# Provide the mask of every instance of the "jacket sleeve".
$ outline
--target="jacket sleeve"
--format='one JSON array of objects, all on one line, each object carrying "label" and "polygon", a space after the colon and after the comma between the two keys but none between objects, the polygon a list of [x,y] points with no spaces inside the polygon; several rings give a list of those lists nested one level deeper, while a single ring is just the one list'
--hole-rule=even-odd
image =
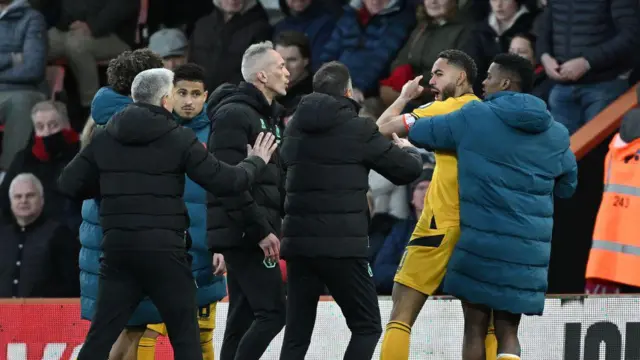
[{"label": "jacket sleeve", "polygon": [[58,179],[58,188],[60,192],[75,200],[84,200],[100,197],[99,174],[99,170],[96,163],[93,150],[94,142],[92,142],[80,151],[64,169]]},{"label": "jacket sleeve", "polygon": [[[209,141],[208,148],[219,160],[232,165],[241,162],[247,156],[247,145],[250,144],[251,124],[250,114],[238,109],[231,109],[227,111],[219,111],[212,117],[213,127]],[[229,216],[242,216],[234,220],[238,223],[244,224],[248,238],[260,240],[272,233],[278,236],[268,221],[267,217],[255,201],[249,191],[245,191],[235,196],[218,197],[218,199],[228,211]]]},{"label": "jacket sleeve", "polygon": [[444,150],[454,151],[459,144],[466,128],[465,106],[463,109],[443,115],[421,118],[417,119],[410,129],[408,135],[408,139],[413,143],[420,147],[427,149]]},{"label": "jacket sleeve", "polygon": [[610,6],[611,16],[617,33],[609,40],[597,46],[588,47],[583,56],[588,60],[592,70],[605,68],[609,68],[614,64],[633,56],[635,51],[640,45],[640,39],[637,37],[640,30],[640,15],[638,12],[638,0],[610,0]]},{"label": "jacket sleeve", "polygon": [[554,192],[557,197],[562,198],[568,198],[572,197],[577,187],[578,177],[578,169],[576,159],[571,149],[567,149],[564,154],[562,160],[563,174],[556,179]]},{"label": "jacket sleeve", "polygon": [[551,6],[547,6],[541,15],[543,20],[541,25],[540,32],[539,36],[536,42],[536,57],[539,63],[540,62],[541,56],[546,53],[552,56],[554,56],[552,49],[553,49],[552,42],[552,13]]},{"label": "jacket sleeve", "polygon": [[110,0],[105,2],[105,6],[100,12],[89,17],[87,22],[93,37],[101,37],[106,36],[116,31],[123,21],[131,18],[137,15],[140,9],[140,1],[122,0]]},{"label": "jacket sleeve", "polygon": [[322,25],[318,29],[315,35],[312,39],[311,48],[311,59],[312,57],[311,65],[314,72],[322,65],[320,58],[325,47],[331,38],[336,23],[333,17],[329,15],[325,15],[318,21],[322,21]]},{"label": "jacket sleeve", "polygon": [[240,162],[235,166],[228,165],[211,155],[206,149],[197,139],[194,133],[189,130],[192,136],[188,140],[190,144],[185,155],[185,166],[188,177],[212,194],[219,196],[223,196],[242,192],[248,190],[254,182],[256,175],[264,168],[265,164],[261,158],[252,156]]},{"label": "jacket sleeve", "polygon": [[53,235],[52,252],[52,257],[53,269],[56,274],[54,283],[58,284],[52,292],[51,296],[60,297],[76,297],[80,296],[79,271],[78,259],[80,248],[80,243],[78,239],[73,236],[72,232],[62,225],[56,229]]},{"label": "jacket sleeve", "polygon": [[419,152],[414,148],[409,147],[402,149],[398,147],[379,133],[377,126],[369,119],[360,119],[365,122],[365,128],[367,139],[364,145],[365,157],[365,163],[367,167],[374,170],[389,180],[396,185],[404,185],[413,181],[419,177],[422,171],[422,161]]},{"label": "jacket sleeve", "polygon": [[44,80],[45,74],[47,55],[47,40],[46,23],[44,18],[40,13],[33,11],[29,11],[30,15],[27,26],[22,48],[23,62],[17,66],[12,66],[0,71],[0,83],[18,84],[27,83],[38,83]]}]

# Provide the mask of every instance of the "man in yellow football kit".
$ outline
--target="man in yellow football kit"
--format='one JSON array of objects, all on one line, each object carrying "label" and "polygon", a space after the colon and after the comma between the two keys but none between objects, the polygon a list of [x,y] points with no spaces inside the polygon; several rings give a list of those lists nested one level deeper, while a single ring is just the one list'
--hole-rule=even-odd
[{"label": "man in yellow football kit", "polygon": [[[425,200],[425,206],[399,265],[392,294],[393,306],[390,320],[386,328],[381,351],[381,360],[407,360],[409,355],[411,329],[428,296],[434,295],[442,283],[448,262],[460,235],[460,231],[457,160],[455,153],[435,151],[436,163],[432,181]],[[404,136],[419,118],[445,114],[458,110],[470,101],[481,101],[473,93],[472,86],[477,75],[477,69],[473,60],[466,53],[456,50],[447,50],[440,53],[432,69],[429,87],[437,100],[417,108],[409,114],[399,115],[409,101],[419,96],[423,90],[419,83],[421,75],[404,86],[400,96],[385,112],[377,122],[382,134],[391,138],[394,134]],[[497,356],[497,343],[491,325],[486,340],[487,360],[495,360]]]}]

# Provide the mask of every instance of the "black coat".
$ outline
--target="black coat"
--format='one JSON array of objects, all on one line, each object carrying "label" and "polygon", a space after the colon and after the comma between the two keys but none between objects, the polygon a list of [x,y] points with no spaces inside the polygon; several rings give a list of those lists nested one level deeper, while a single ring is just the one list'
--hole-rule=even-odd
[{"label": "black coat", "polygon": [[80,296],[78,258],[80,243],[67,227],[41,215],[35,222],[24,227],[19,226],[12,218],[0,225],[0,298],[7,297],[76,297]]},{"label": "black coat", "polygon": [[211,93],[219,86],[226,82],[236,84],[242,81],[241,67],[242,57],[247,48],[252,44],[271,39],[272,35],[272,29],[269,23],[267,14],[261,4],[257,4],[242,14],[234,15],[229,21],[225,21],[222,11],[216,8],[208,15],[198,20],[191,35],[189,47],[188,60],[201,66],[205,69],[205,81],[206,89]]},{"label": "black coat", "polygon": [[[207,223],[209,244],[214,250],[221,251],[226,249],[244,246],[257,249],[257,243],[271,233],[280,237],[282,207],[284,196],[283,186],[284,172],[277,149],[267,167],[257,175],[256,183],[251,190],[237,196],[227,197],[218,197],[210,195]],[[269,104],[263,94],[254,85],[242,82],[239,86],[226,84],[217,89],[212,95],[208,107],[208,114],[212,122],[212,130],[208,144],[209,150],[221,161],[231,164],[236,164],[246,157],[248,144],[253,145],[259,132],[270,132],[280,138],[282,130],[278,122],[283,109],[276,101]]]},{"label": "black coat", "polygon": [[589,63],[591,68],[577,83],[594,83],[616,79],[621,74],[635,65],[633,61],[640,58],[637,54],[640,46],[640,18],[637,0],[551,0],[544,12],[541,33],[537,42],[536,51],[538,57],[546,53],[554,57],[559,64],[578,57],[585,57]]},{"label": "black coat", "polygon": [[100,196],[100,219],[104,234],[102,249],[123,250],[139,249],[143,250],[184,249],[186,244],[185,233],[189,226],[189,219],[183,196],[185,181],[185,173],[195,182],[210,192],[218,194],[231,194],[248,189],[259,171],[266,165],[260,158],[250,157],[236,167],[229,166],[212,157],[198,140],[194,132],[190,129],[177,125],[170,112],[160,107],[135,103],[113,117],[103,130],[98,130],[91,142],[65,169],[59,180],[60,190],[71,196],[85,199]]},{"label": "black coat", "polygon": [[285,214],[281,255],[287,259],[298,256],[315,257],[357,257],[366,258],[368,254],[369,211],[366,196],[369,187],[368,178],[370,170],[375,170],[397,185],[408,184],[420,176],[423,167],[419,153],[413,148],[402,150],[383,137],[372,119],[359,117],[357,111],[358,107],[354,101],[343,97],[337,98],[325,94],[313,93],[303,98],[286,129],[281,154],[287,168]]}]

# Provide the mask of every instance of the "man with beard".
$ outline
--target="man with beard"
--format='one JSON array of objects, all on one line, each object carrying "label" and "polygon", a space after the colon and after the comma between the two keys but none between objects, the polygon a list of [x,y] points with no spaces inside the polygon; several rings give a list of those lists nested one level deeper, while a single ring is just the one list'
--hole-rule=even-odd
[{"label": "man with beard", "polygon": [[[284,199],[284,172],[279,153],[275,152],[267,167],[259,175],[251,190],[236,196],[213,196],[209,203],[207,224],[209,244],[214,252],[222,252],[226,261],[229,302],[227,323],[220,355],[222,360],[259,359],[275,336],[279,333],[285,323],[285,299],[281,271],[277,261],[279,257],[282,210]],[[244,81],[237,85],[226,84],[219,87],[211,96],[208,106],[208,114],[212,122],[212,131],[208,145],[209,150],[220,160],[233,165],[245,159],[247,154],[247,145],[252,143],[261,131],[274,134],[279,144],[282,130],[279,123],[283,108],[273,99],[286,94],[290,75],[280,54],[274,50],[273,44],[268,41],[251,45],[244,53],[241,66]]]},{"label": "man with beard", "polygon": [[[449,259],[460,236],[460,222],[458,188],[458,171],[456,153],[448,151],[435,151],[436,164],[424,208],[402,258],[395,277],[392,293],[393,307],[383,340],[381,352],[381,360],[405,360],[409,358],[410,338],[411,328],[428,297],[434,295],[441,287]],[[423,105],[409,114],[399,115],[407,103],[421,94],[423,90],[419,83],[423,76],[419,76],[404,86],[398,99],[383,114],[378,121],[381,134],[390,137],[404,136],[419,118],[450,113],[459,109],[469,102],[480,100],[473,94],[472,87],[477,76],[477,69],[473,60],[464,52],[457,50],[447,50],[440,53],[432,68],[432,76],[429,82],[430,90],[434,93],[436,101]],[[490,328],[487,340],[487,359],[495,359],[497,353],[493,332]]]}]

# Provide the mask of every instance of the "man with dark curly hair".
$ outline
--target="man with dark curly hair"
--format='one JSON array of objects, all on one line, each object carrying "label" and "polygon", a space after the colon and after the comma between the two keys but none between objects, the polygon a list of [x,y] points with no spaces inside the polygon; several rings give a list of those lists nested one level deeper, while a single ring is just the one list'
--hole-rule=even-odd
[{"label": "man with dark curly hair", "polygon": [[[131,98],[131,85],[136,75],[144,70],[163,67],[162,59],[147,48],[133,51],[126,51],[110,61],[107,71],[107,77],[109,86],[101,88],[96,94],[91,105],[91,117],[98,126],[105,125],[114,114],[120,111],[133,102]],[[98,288],[98,280],[99,260],[101,253],[102,230],[99,220],[98,205],[95,200],[87,200],[83,202],[82,213],[83,222],[80,228],[80,241],[82,245],[79,263],[81,271],[81,315],[83,319],[91,321],[93,317]],[[112,349],[109,359],[121,359],[130,348],[135,353],[135,348],[130,346],[138,341],[143,332],[131,333],[124,331]],[[149,309],[147,304],[141,304],[133,315],[130,324],[141,324],[161,322],[162,319],[150,317],[148,313],[158,314],[154,308]]]}]

